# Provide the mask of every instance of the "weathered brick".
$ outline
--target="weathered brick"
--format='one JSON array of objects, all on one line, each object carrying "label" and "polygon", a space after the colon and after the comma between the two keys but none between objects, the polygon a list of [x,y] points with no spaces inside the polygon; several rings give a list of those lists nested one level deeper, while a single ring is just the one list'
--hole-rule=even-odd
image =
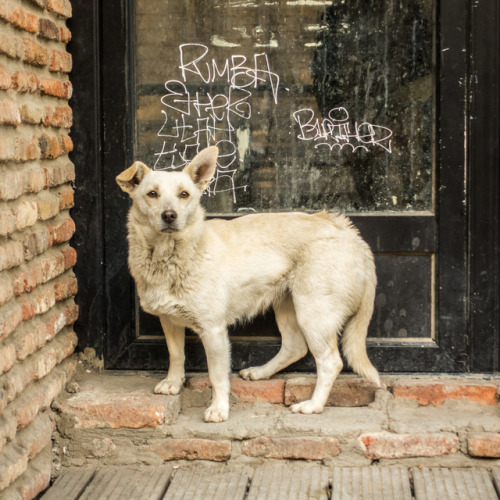
[{"label": "weathered brick", "polygon": [[[341,378],[336,380],[329,395],[326,406],[353,407],[366,406],[373,402],[377,389],[376,385],[363,379],[351,378]],[[290,405],[310,399],[313,393],[316,382],[316,377],[295,377],[287,380],[285,390],[285,404]]]},{"label": "weathered brick", "polygon": [[359,439],[359,441],[363,452],[366,457],[373,460],[383,459],[381,458],[393,459],[415,457],[430,457],[447,455],[456,453],[459,449],[459,438],[454,434],[449,433],[417,434],[394,434],[387,432],[364,433]]},{"label": "weathered brick", "polygon": [[38,90],[39,86],[39,81],[37,77],[34,73],[25,71],[15,71],[11,76],[11,85],[12,89],[20,93],[34,93]]},{"label": "weathered brick", "polygon": [[41,266],[39,262],[34,262],[24,269],[20,271],[16,277],[13,282],[14,294],[18,296],[26,292],[30,292],[35,289],[38,285],[42,283],[42,270]]},{"label": "weathered brick", "polygon": [[17,425],[16,420],[9,415],[4,414],[0,416],[0,452],[7,443],[13,441],[16,434],[17,429]]},{"label": "weathered brick", "polygon": [[54,159],[60,156],[64,152],[59,141],[58,137],[52,135],[42,134],[40,137],[39,142],[41,154],[41,159]]},{"label": "weathered brick", "polygon": [[9,135],[0,135],[0,161],[9,161],[14,159],[16,151],[16,138]]},{"label": "weathered brick", "polygon": [[38,218],[38,207],[37,203],[33,200],[26,200],[19,203],[12,209],[12,213],[15,221],[15,229],[20,230],[34,225]]},{"label": "weathered brick", "polygon": [[24,449],[14,443],[11,443],[3,449],[2,455],[0,455],[0,491],[4,490],[26,471],[28,464],[28,454]]},{"label": "weathered brick", "polygon": [[40,150],[37,138],[34,136],[25,136],[19,135],[16,139],[15,148],[14,159],[17,161],[26,161],[38,159],[40,156]]},{"label": "weathered brick", "polygon": [[191,439],[175,439],[169,438],[149,447],[165,461],[172,460],[197,460],[226,461],[231,457],[231,442],[227,440]]},{"label": "weathered brick", "polygon": [[61,33],[60,29],[56,23],[49,19],[45,18],[40,18],[38,21],[38,27],[39,35],[44,38],[51,40],[59,41],[61,37]]},{"label": "weathered brick", "polygon": [[52,12],[64,18],[69,18],[72,16],[72,12],[71,3],[67,0],[47,0],[47,9]]},{"label": "weathered brick", "polygon": [[17,241],[8,241],[0,246],[0,271],[18,266],[24,261],[24,250],[21,242]]},{"label": "weathered brick", "polygon": [[69,161],[61,161],[59,162],[52,162],[51,167],[47,170],[48,174],[49,182],[50,186],[57,186],[71,182],[75,181],[75,169],[73,164]]},{"label": "weathered brick", "polygon": [[6,90],[10,88],[12,82],[10,74],[7,70],[3,65],[0,65],[0,89],[2,90]]},{"label": "weathered brick", "polygon": [[0,100],[0,124],[7,125],[18,126],[21,122],[21,118],[18,106],[15,101],[9,98],[5,98]]},{"label": "weathered brick", "polygon": [[[10,200],[15,199],[22,195],[24,191],[25,179],[25,175],[21,172],[17,170],[5,170],[0,173],[0,199],[5,200]],[[2,138],[0,135],[0,157],[1,155],[1,148]]]},{"label": "weathered brick", "polygon": [[40,124],[45,117],[46,112],[44,108],[31,103],[29,104],[25,104],[21,106],[21,120],[25,123],[37,125]]},{"label": "weathered brick", "polygon": [[476,402],[482,405],[497,405],[497,385],[494,383],[469,381],[467,380],[449,380],[445,381],[433,380],[401,380],[394,384],[393,389],[393,393],[395,397],[416,399],[420,405],[427,405],[442,406],[447,399],[470,401]]},{"label": "weathered brick", "polygon": [[43,94],[63,99],[69,99],[68,92],[67,88],[62,81],[54,79],[48,78],[40,78],[39,83],[39,88]]},{"label": "weathered brick", "polygon": [[44,283],[50,280],[63,273],[67,268],[72,266],[66,266],[67,257],[63,250],[62,252],[49,256],[43,259],[41,263],[42,281]]},{"label": "weathered brick", "polygon": [[58,302],[72,296],[76,295],[78,289],[77,284],[77,279],[73,276],[68,276],[70,277],[63,278],[57,281],[54,286],[56,299]]},{"label": "weathered brick", "polygon": [[10,344],[5,344],[0,344],[0,375],[1,375],[11,369],[15,362],[17,357],[16,352],[14,345]]},{"label": "weathered brick", "polygon": [[68,106],[63,107],[61,106],[57,106],[53,108],[47,106],[43,122],[45,126],[59,127],[62,128],[71,128],[72,124],[73,117],[71,108]]},{"label": "weathered brick", "polygon": [[468,451],[470,455],[474,457],[493,458],[500,458],[500,434],[495,433],[478,433],[480,434],[475,434],[468,437]]},{"label": "weathered brick", "polygon": [[4,275],[0,274],[0,306],[4,304],[10,300],[14,295],[14,288],[11,278],[4,274]]},{"label": "weathered brick", "polygon": [[242,443],[242,453],[249,456],[273,459],[291,459],[322,460],[331,457],[337,456],[340,452],[340,446],[338,440],[334,438],[276,438],[262,437],[249,440]]},{"label": "weathered brick", "polygon": [[49,247],[50,239],[49,241],[50,235],[49,230],[45,227],[41,226],[37,226],[30,231],[24,233],[22,242],[23,246],[25,260],[28,261],[32,260],[35,256],[39,255],[45,252]]},{"label": "weathered brick", "polygon": [[11,234],[15,229],[15,219],[13,214],[11,210],[0,210],[0,236],[5,236]]},{"label": "weathered brick", "polygon": [[43,190],[47,189],[49,186],[49,182],[47,177],[47,173],[45,169],[35,168],[31,168],[27,173],[28,180],[27,181],[27,191],[31,193],[38,193]]},{"label": "weathered brick", "polygon": [[12,59],[19,59],[23,57],[24,51],[24,45],[22,41],[18,37],[5,33],[0,33],[0,54],[3,54]]},{"label": "weathered brick", "polygon": [[40,9],[45,9],[47,6],[48,0],[30,0],[31,2],[32,3],[38,7],[42,8]]},{"label": "weathered brick", "polygon": [[49,486],[51,478],[51,446],[49,445],[29,463],[27,470],[12,486],[18,490],[21,496],[21,500],[30,500],[34,498],[38,498],[40,493],[41,493]]},{"label": "weathered brick", "polygon": [[47,49],[40,44],[28,38],[23,38],[24,50],[23,61],[28,64],[40,67],[44,67],[48,65],[49,61],[49,53]]},{"label": "weathered brick", "polygon": [[49,56],[49,71],[54,72],[69,73],[72,68],[72,58],[70,53],[56,50],[52,49]]},{"label": "weathered brick", "polygon": [[4,1],[0,2],[0,18],[8,23],[10,21],[13,10],[13,6],[9,3],[8,3]]},{"label": "weathered brick", "polygon": [[25,11],[22,7],[18,6],[11,14],[10,19],[11,24],[18,28],[31,33],[37,33],[38,29],[38,19],[36,15],[32,13]]},{"label": "weathered brick", "polygon": [[54,193],[49,192],[45,192],[40,194],[37,201],[38,207],[38,217],[41,221],[47,220],[52,218],[59,213],[59,209],[60,203],[59,197]]}]

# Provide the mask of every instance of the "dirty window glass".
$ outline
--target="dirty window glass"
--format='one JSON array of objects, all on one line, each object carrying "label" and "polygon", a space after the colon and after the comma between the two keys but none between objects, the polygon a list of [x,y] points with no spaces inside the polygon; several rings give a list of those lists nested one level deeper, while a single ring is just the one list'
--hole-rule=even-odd
[{"label": "dirty window glass", "polygon": [[328,209],[355,212],[432,210],[434,93],[433,48],[434,18],[432,0],[333,0],[275,0],[135,0],[135,62],[136,135],[135,156],[158,170],[181,169],[201,148],[215,144],[220,148],[217,173],[203,201],[209,212],[218,213]]}]

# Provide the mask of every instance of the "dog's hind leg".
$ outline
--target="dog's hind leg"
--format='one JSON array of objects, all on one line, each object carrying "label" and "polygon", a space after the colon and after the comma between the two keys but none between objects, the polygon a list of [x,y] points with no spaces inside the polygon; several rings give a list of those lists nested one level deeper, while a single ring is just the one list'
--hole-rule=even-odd
[{"label": "dog's hind leg", "polygon": [[230,347],[226,327],[213,327],[207,329],[200,333],[200,337],[203,343],[207,358],[208,370],[209,377],[212,387],[212,403],[205,412],[204,419],[207,422],[222,422],[228,420],[229,406],[229,397],[230,385],[229,381],[230,363]]},{"label": "dog's hind leg", "polygon": [[185,332],[184,328],[172,323],[165,317],[159,317],[165,337],[169,353],[169,367],[167,377],[156,385],[153,393],[169,395],[175,395],[179,393],[185,380],[184,364],[185,360],[184,348],[185,340]]},{"label": "dog's hind leg", "polygon": [[282,337],[282,344],[280,350],[277,355],[264,365],[257,367],[251,367],[240,371],[241,377],[248,380],[258,380],[267,379],[276,373],[303,357],[307,354],[307,346],[302,332],[298,324],[291,296],[288,294],[277,300],[273,305],[277,324]]},{"label": "dog's hind leg", "polygon": [[298,311],[298,321],[304,334],[308,346],[315,359],[317,368],[317,379],[315,388],[311,399],[291,406],[291,412],[309,414],[322,412],[326,403],[334,382],[343,366],[337,343],[337,335],[345,319],[345,315],[337,312],[328,311],[328,306],[322,308],[319,301],[315,303],[315,307],[310,307],[311,299],[300,315]]}]

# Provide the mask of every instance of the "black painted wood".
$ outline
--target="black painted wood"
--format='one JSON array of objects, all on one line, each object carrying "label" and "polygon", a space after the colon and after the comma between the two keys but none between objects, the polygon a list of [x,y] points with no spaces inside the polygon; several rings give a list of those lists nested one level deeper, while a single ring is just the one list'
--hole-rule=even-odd
[{"label": "black painted wood", "polygon": [[[499,16],[496,2],[473,4],[467,1],[441,0],[437,9],[438,33],[436,57],[437,114],[436,119],[436,214],[354,215],[353,220],[380,259],[390,262],[391,255],[421,258],[426,267],[435,254],[435,281],[427,285],[426,293],[435,298],[435,330],[433,338],[416,340],[372,338],[369,344],[370,355],[380,371],[490,371],[498,369],[498,299],[499,295],[498,178],[498,51]],[[128,86],[132,76],[131,53],[133,44],[128,30],[131,2],[103,0],[74,0],[72,22],[74,70],[71,76],[75,91],[72,101],[75,117],[72,135],[76,146],[72,156],[77,171],[76,208],[71,212],[78,226],[73,244],[78,250],[78,266],[80,318],[77,327],[81,349],[90,345],[103,355],[107,367],[122,368],[167,369],[168,359],[163,338],[137,337],[134,288],[127,269],[125,223],[129,200],[116,188],[114,177],[132,161],[133,127],[133,99]],[[259,327],[233,331],[233,369],[268,360],[278,348],[274,322],[269,318]],[[188,370],[206,370],[204,353],[198,340],[188,339]],[[314,361],[309,357],[293,369],[309,371],[314,369]],[[391,266],[382,263],[382,275]],[[417,288],[419,276],[415,273]]]}]

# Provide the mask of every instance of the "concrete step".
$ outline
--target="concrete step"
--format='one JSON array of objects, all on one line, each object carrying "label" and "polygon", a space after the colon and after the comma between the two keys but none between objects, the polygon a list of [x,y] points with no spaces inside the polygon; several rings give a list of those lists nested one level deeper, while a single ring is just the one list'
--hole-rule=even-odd
[{"label": "concrete step", "polygon": [[203,460],[241,464],[253,464],[268,460],[312,460],[329,465],[365,466],[374,462],[386,464],[472,466],[485,457],[499,461],[500,455],[500,407],[497,403],[498,379],[449,377],[387,378],[388,390],[378,390],[367,382],[350,375],[339,377],[334,386],[328,406],[321,415],[292,414],[287,405],[309,398],[315,379],[311,376],[286,376],[266,381],[244,381],[236,376],[231,377],[231,409],[229,421],[219,424],[205,423],[202,415],[212,396],[208,377],[198,375],[190,377],[179,396],[154,395],[151,390],[162,377],[144,373],[105,373],[87,373],[70,387],[71,392],[62,396],[55,405],[59,413],[55,446],[60,466],[95,464],[138,464],[159,465],[167,461]]}]

